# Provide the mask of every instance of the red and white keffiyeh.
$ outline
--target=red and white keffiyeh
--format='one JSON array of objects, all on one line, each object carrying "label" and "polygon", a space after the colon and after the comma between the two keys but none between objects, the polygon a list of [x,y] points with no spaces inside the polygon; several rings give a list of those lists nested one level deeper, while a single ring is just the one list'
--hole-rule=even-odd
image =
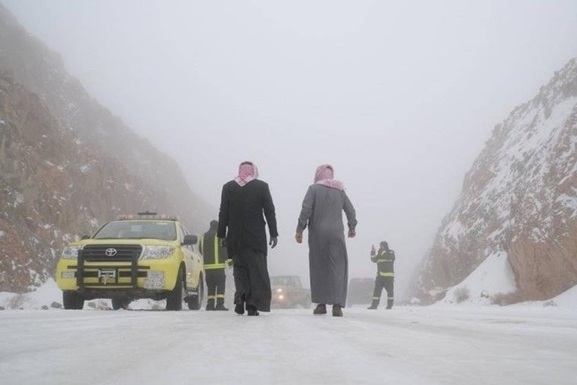
[{"label": "red and white keffiyeh", "polygon": [[258,169],[253,163],[249,162],[244,162],[240,164],[239,169],[238,175],[234,179],[241,187],[244,186],[251,181],[258,178]]},{"label": "red and white keffiyeh", "polygon": [[334,171],[331,165],[327,164],[324,164],[317,167],[315,174],[314,182],[317,184],[321,184],[326,186],[332,188],[340,190],[344,190],[344,186],[342,182],[334,179]]}]

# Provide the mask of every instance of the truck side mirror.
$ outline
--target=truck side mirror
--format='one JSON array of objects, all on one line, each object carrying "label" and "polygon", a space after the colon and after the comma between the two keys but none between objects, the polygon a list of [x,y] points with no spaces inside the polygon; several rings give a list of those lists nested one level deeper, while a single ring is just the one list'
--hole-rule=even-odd
[{"label": "truck side mirror", "polygon": [[185,236],[182,243],[184,245],[193,245],[197,243],[197,237],[196,235],[192,235],[188,234],[190,235],[185,235]]}]

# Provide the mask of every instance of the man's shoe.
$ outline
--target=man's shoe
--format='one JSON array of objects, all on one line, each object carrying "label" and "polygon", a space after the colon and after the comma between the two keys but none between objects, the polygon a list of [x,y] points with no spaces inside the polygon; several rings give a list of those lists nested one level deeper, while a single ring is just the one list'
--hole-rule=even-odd
[{"label": "man's shoe", "polygon": [[216,309],[213,307],[206,306],[206,310],[205,308],[206,311],[212,311]]},{"label": "man's shoe", "polygon": [[214,310],[219,311],[227,311],[230,310],[223,305],[217,305],[214,309]]},{"label": "man's shoe", "polygon": [[240,301],[235,304],[235,310],[234,308],[235,313],[239,314],[240,315],[244,314],[245,308],[245,306],[244,301]]},{"label": "man's shoe", "polygon": [[259,314],[259,313],[256,307],[251,305],[250,305],[248,306],[247,307],[247,315],[250,316],[258,316]]},{"label": "man's shoe", "polygon": [[343,316],[342,307],[339,305],[333,305],[332,310],[332,315],[335,316],[341,317]]},{"label": "man's shoe", "polygon": [[321,314],[325,314],[327,313],[326,309],[326,305],[324,304],[318,304],[316,308],[314,309],[313,314],[317,315]]},{"label": "man's shoe", "polygon": [[377,306],[373,305],[372,305],[367,308],[368,309],[377,309]]}]

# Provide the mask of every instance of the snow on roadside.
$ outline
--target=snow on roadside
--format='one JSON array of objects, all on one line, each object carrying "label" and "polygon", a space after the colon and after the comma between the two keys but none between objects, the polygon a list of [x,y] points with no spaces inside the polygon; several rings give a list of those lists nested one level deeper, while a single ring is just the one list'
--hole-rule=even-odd
[{"label": "snow on roadside", "polygon": [[[515,283],[512,271],[507,261],[507,253],[498,253],[490,256],[471,274],[459,284],[448,290],[445,298],[437,303],[437,305],[465,304],[470,305],[491,305],[490,297],[497,294],[505,294],[515,291]],[[49,279],[46,283],[35,290],[25,294],[19,294],[7,292],[0,292],[0,307],[10,310],[25,309],[29,310],[38,309],[51,309],[53,303],[62,304],[62,293],[53,279]],[[554,306],[572,308],[577,307],[577,285],[556,297],[546,301],[530,301],[517,305],[526,306]],[[164,302],[145,299],[133,301],[130,305],[130,309],[136,310],[145,309],[164,309]],[[102,299],[87,301],[84,308],[107,309],[111,308],[110,300]],[[457,298],[464,292],[468,292],[468,298],[459,302]]]},{"label": "snow on roadside", "polygon": [[564,307],[571,307],[573,308],[577,307],[577,286],[575,286],[556,297],[549,301],[553,305]]},{"label": "snow on roadside", "polygon": [[0,292],[0,305],[6,309],[40,309],[43,307],[50,307],[53,302],[61,303],[62,299],[62,293],[53,279],[49,279],[46,283],[31,292],[23,294],[19,294],[7,292]]},{"label": "snow on roadside", "polygon": [[454,286],[448,290],[444,299],[439,302],[443,304],[455,304],[459,303],[481,305],[491,304],[491,297],[497,294],[505,294],[513,292],[516,290],[514,275],[507,258],[507,253],[503,252],[497,252],[486,258],[484,262],[459,284]]},{"label": "snow on roadside", "polygon": [[[53,279],[49,279],[45,284],[28,293],[22,294],[7,292],[0,292],[0,307],[13,310],[24,309],[27,310],[57,308],[62,305],[62,291],[57,287],[56,283]],[[147,299],[136,300],[131,303],[129,308],[135,310],[160,308],[164,309],[165,305],[164,301],[155,301]],[[111,309],[112,305],[109,299],[96,299],[85,302],[84,309]],[[59,304],[54,307],[53,304]]]}]

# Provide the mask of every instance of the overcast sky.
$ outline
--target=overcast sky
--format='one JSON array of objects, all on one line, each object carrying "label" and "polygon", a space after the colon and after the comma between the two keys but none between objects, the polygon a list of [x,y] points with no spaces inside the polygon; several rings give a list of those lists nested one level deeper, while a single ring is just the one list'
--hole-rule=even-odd
[{"label": "overcast sky", "polygon": [[300,274],[308,281],[308,247],[294,242],[294,232],[302,200],[318,164],[331,163],[358,212],[358,237],[349,241],[350,277],[375,276],[375,267],[368,258],[371,245],[385,239],[397,253],[397,288],[399,293],[409,286],[410,274],[432,243],[436,231],[460,193],[463,179],[496,124],[503,120],[514,107],[532,98],[556,71],[577,55],[577,0],[392,1],[364,0],[346,1],[275,1],[1,0],[30,32],[60,54],[70,73],[77,77],[90,93],[137,132],[177,159],[193,188],[215,207],[216,218],[222,184],[235,176],[239,162],[249,159],[258,165],[261,178],[269,184],[276,204],[280,235],[278,247],[269,254],[270,274]]}]

